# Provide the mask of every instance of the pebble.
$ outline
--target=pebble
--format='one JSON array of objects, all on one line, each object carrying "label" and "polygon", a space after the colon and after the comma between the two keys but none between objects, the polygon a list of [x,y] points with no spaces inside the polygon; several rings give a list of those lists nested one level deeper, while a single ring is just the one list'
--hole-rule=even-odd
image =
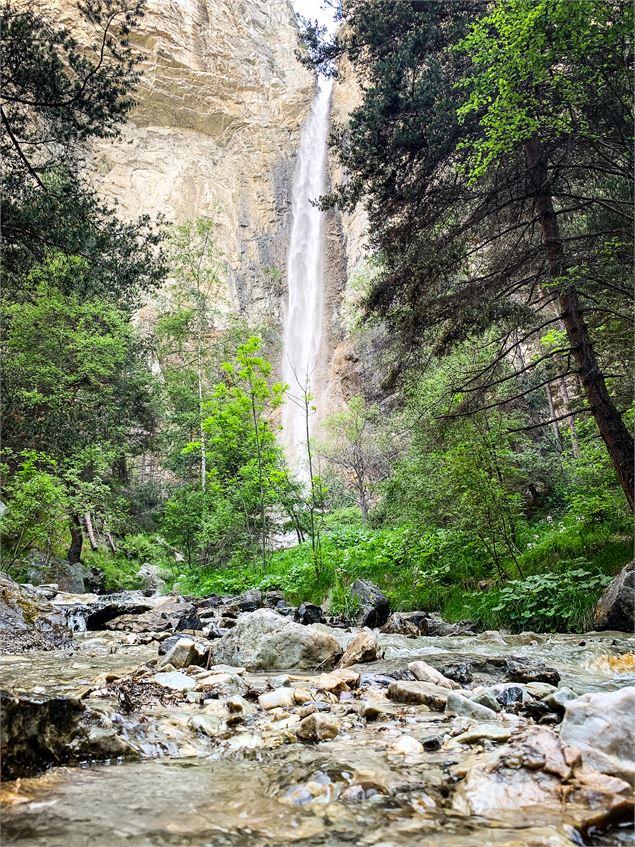
[{"label": "pebble", "polygon": [[314,713],[303,719],[299,724],[296,731],[299,738],[312,742],[317,742],[331,739],[337,736],[340,727],[338,722],[334,719],[328,716],[318,713]]},{"label": "pebble", "polygon": [[259,696],[258,701],[261,707],[265,710],[271,710],[277,708],[285,708],[290,707],[295,704],[294,691],[290,688],[282,687],[273,691],[269,691]]}]

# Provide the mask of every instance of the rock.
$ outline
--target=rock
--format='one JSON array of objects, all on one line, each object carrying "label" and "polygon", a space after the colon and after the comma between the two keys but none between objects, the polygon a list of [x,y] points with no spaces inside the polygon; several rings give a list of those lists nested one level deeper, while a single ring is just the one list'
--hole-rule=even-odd
[{"label": "rock", "polygon": [[179,671],[172,671],[170,672],[164,672],[155,674],[152,680],[156,683],[171,690],[183,692],[194,689],[198,682],[193,678]]},{"label": "rock", "polygon": [[440,686],[425,682],[394,681],[389,685],[387,693],[389,699],[399,703],[418,704],[426,705],[433,711],[444,711],[450,691]]},{"label": "rock", "polygon": [[384,593],[369,580],[357,579],[350,587],[351,596],[359,602],[361,607],[359,618],[362,625],[372,628],[378,628],[385,624],[390,614],[390,602]]},{"label": "rock", "polygon": [[476,743],[482,740],[489,740],[498,742],[507,741],[511,736],[511,729],[494,723],[490,724],[485,724],[481,723],[453,738],[451,744],[459,743],[468,744]]},{"label": "rock", "polygon": [[237,605],[241,612],[252,612],[262,607],[264,599],[262,591],[256,589],[252,589],[245,592],[237,598]]},{"label": "rock", "polygon": [[501,705],[497,699],[493,691],[487,688],[473,689],[469,694],[469,699],[493,711],[497,712],[501,712]]},{"label": "rock", "polygon": [[445,710],[451,713],[480,720],[491,720],[496,719],[496,712],[470,699],[455,691],[448,692]]},{"label": "rock", "polygon": [[305,625],[320,623],[323,618],[323,612],[321,607],[317,605],[309,603],[304,603],[295,611],[294,620],[298,623]]},{"label": "rock", "polygon": [[69,625],[69,616],[65,611],[58,608],[36,589],[19,585],[5,574],[0,573],[0,653],[18,653],[31,649],[48,650],[72,644],[72,631]]},{"label": "rock", "polygon": [[391,748],[391,752],[407,756],[410,755],[417,755],[423,753],[424,749],[423,745],[418,740],[411,736],[405,735],[401,735],[396,741]]},{"label": "rock", "polygon": [[360,632],[349,642],[338,665],[343,668],[355,664],[374,661],[380,658],[380,650],[378,642],[370,629],[366,628]]},{"label": "rock", "polygon": [[460,688],[458,684],[452,680],[447,678],[433,667],[422,661],[415,661],[408,664],[408,669],[417,680],[432,683],[448,689],[453,689]]},{"label": "rock", "polygon": [[601,825],[627,816],[632,811],[632,799],[627,796],[628,786],[624,781],[604,777],[598,772],[582,768],[579,752],[563,743],[553,731],[546,728],[532,727],[521,736],[492,751],[473,758],[455,769],[455,775],[465,775],[465,779],[458,784],[452,803],[454,809],[463,814],[499,819],[506,817],[518,826],[523,820],[523,813],[526,809],[527,820],[533,821],[539,808],[542,820],[550,819],[559,825],[563,820],[581,829]]},{"label": "rock", "polygon": [[118,615],[111,616],[106,604],[102,603],[99,611],[88,618],[87,623],[87,629],[97,629],[104,628],[117,631],[144,632],[159,632],[169,630],[176,632],[187,630],[201,630],[203,625],[195,605],[181,597],[177,597],[168,595],[157,600],[149,599],[144,610],[139,613],[134,610]]},{"label": "rock", "polygon": [[193,717],[188,721],[188,725],[195,731],[209,737],[213,738],[223,734],[226,730],[227,726],[226,722],[217,716],[204,714],[205,715],[197,715]]},{"label": "rock", "polygon": [[416,637],[420,635],[419,627],[400,613],[392,613],[389,617],[387,621],[381,628],[381,632],[387,634],[395,634],[407,637]]},{"label": "rock", "polygon": [[467,635],[474,635],[476,631],[476,624],[471,621],[448,622],[444,620],[438,615],[431,613],[424,619],[420,623],[421,633],[431,637],[447,637]]},{"label": "rock", "polygon": [[337,642],[331,635],[313,628],[294,623],[270,609],[260,609],[250,614],[243,616],[232,630],[220,639],[213,642],[212,653],[214,661],[243,665],[249,670],[264,670],[311,669],[332,667],[342,652]]},{"label": "rock", "polygon": [[144,563],[139,570],[138,575],[140,582],[140,586],[143,591],[148,591],[158,593],[162,592],[166,584],[161,575],[161,570],[158,566],[148,563]]},{"label": "rock", "polygon": [[374,721],[379,717],[387,713],[386,708],[379,703],[375,702],[364,702],[361,709],[361,715],[368,721]]},{"label": "rock", "polygon": [[[210,649],[209,645],[201,641],[182,637],[177,637],[176,641],[168,650],[160,661],[159,667],[170,663],[174,668],[179,669],[185,668],[191,665],[203,667],[207,665]],[[162,648],[166,642],[163,642],[161,645]]]},{"label": "rock", "polygon": [[557,686],[551,685],[547,683],[535,682],[531,682],[527,684],[527,691],[534,697],[540,700],[553,692],[558,691]]},{"label": "rock", "polygon": [[562,687],[544,697],[542,701],[549,709],[560,714],[564,714],[566,703],[576,699],[578,696],[574,691],[566,687]]},{"label": "rock", "polygon": [[470,663],[466,662],[461,662],[457,663],[451,663],[442,666],[437,670],[450,680],[454,681],[461,687],[467,686],[473,679],[472,669]]},{"label": "rock", "polygon": [[342,668],[327,674],[322,674],[316,679],[314,684],[319,690],[337,693],[358,687],[360,676],[358,673]]},{"label": "rock", "polygon": [[542,663],[533,663],[524,660],[511,658],[507,660],[506,667],[505,679],[512,682],[520,682],[524,683],[535,682],[542,682],[557,686],[560,681],[560,674],[556,669],[547,667]]},{"label": "rock", "polygon": [[634,614],[635,610],[635,562],[629,562],[608,586],[598,602],[594,612],[594,624],[597,630],[615,630],[633,633],[635,626]]},{"label": "rock", "polygon": [[303,740],[313,742],[318,742],[335,738],[339,731],[339,723],[334,719],[318,712],[316,712],[302,719],[296,729],[297,736]]},{"label": "rock", "polygon": [[216,696],[229,697],[237,695],[243,696],[247,693],[248,689],[247,683],[238,675],[230,672],[208,672],[204,674],[196,677],[196,689],[202,691],[206,697]]},{"label": "rock", "polygon": [[522,704],[526,698],[526,690],[523,686],[510,684],[501,683],[491,686],[489,689],[494,695],[499,704],[506,708],[518,704]]},{"label": "rock", "polygon": [[105,575],[103,571],[95,566],[91,566],[84,571],[84,587],[87,592],[98,594],[102,594],[105,589]]},{"label": "rock", "polygon": [[287,687],[282,687],[275,690],[263,693],[258,699],[261,708],[267,711],[276,708],[289,708],[295,704],[294,690]]},{"label": "rock", "polygon": [[612,775],[635,783],[635,687],[630,686],[613,692],[586,694],[565,704],[565,714],[560,730],[560,737],[564,743],[575,746],[582,752],[585,763],[603,773]]},{"label": "rock", "polygon": [[0,692],[0,724],[2,731],[0,738],[0,759],[2,763],[2,780],[9,780],[32,775],[51,766],[90,760],[104,760],[123,757],[136,757],[136,751],[118,735],[115,725],[102,713],[85,707],[80,699],[67,697],[33,698]]},{"label": "rock", "polygon": [[35,551],[30,552],[27,563],[27,578],[30,583],[35,586],[42,584],[55,583],[60,591],[75,593],[81,593],[85,592],[84,575],[84,569],[80,563],[71,564],[66,560],[51,556]]}]

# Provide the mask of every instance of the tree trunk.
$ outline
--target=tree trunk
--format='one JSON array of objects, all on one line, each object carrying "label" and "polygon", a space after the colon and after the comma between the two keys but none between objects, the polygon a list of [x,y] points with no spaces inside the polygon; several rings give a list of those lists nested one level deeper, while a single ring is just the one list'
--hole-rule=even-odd
[{"label": "tree trunk", "polygon": [[83,543],[83,537],[81,520],[79,514],[73,513],[70,520],[71,544],[68,551],[67,559],[70,564],[76,564],[80,562]]},{"label": "tree trunk", "polygon": [[565,282],[566,258],[551,194],[548,183],[549,179],[546,159],[537,140],[532,138],[525,146],[534,181],[535,208],[542,231],[546,254],[548,259],[550,276],[557,284],[559,311],[572,351],[586,398],[616,471],[631,510],[634,506],[634,486],[633,439],[610,396],[592,344],[575,289]]}]

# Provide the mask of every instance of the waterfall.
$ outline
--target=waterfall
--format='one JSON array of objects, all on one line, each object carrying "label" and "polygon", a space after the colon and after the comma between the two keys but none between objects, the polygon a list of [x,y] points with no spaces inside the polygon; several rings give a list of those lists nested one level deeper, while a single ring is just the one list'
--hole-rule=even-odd
[{"label": "waterfall", "polygon": [[302,132],[300,147],[292,188],[292,221],[287,264],[288,300],[284,324],[282,378],[290,387],[282,412],[282,441],[290,465],[302,477],[307,478],[306,459],[306,428],[305,411],[302,401],[305,391],[317,400],[319,354],[322,343],[324,296],[324,234],[323,213],[312,204],[327,189],[327,141],[332,80],[320,77],[310,112]]}]

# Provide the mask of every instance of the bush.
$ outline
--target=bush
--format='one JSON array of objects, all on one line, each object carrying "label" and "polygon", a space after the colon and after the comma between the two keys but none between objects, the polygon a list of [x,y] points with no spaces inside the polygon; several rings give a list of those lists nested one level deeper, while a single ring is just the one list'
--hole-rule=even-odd
[{"label": "bush", "polygon": [[590,623],[594,605],[611,578],[601,573],[593,573],[579,565],[586,564],[583,559],[569,563],[573,568],[560,573],[547,573],[531,575],[524,580],[514,580],[502,587],[483,594],[467,594],[457,616],[468,617],[488,628],[508,627],[515,631],[530,630],[538,631],[563,632],[584,630]]}]

